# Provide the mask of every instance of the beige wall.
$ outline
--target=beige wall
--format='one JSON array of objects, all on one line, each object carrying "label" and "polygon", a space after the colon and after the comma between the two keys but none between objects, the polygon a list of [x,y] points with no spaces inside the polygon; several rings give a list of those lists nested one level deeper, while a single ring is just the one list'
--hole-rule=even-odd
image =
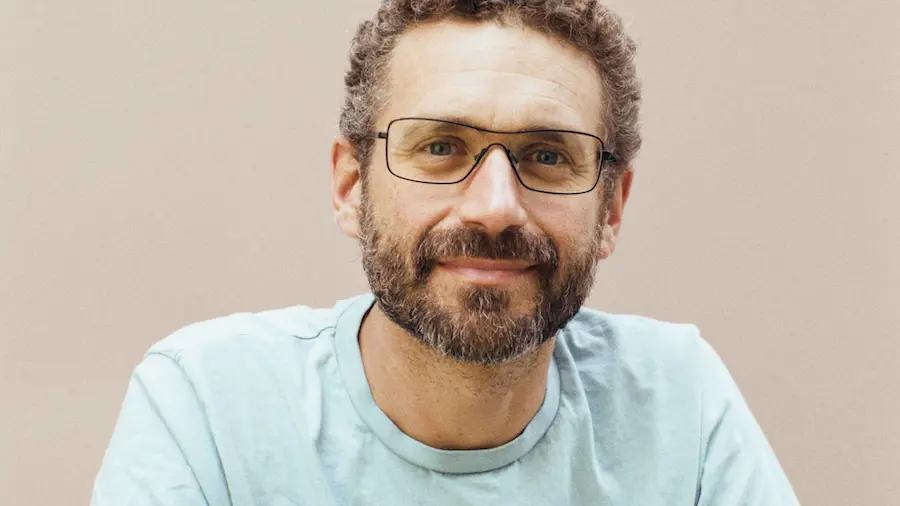
[{"label": "beige wall", "polygon": [[[355,22],[372,11],[376,1],[238,1],[52,2],[0,0],[0,505],[86,504],[131,371],[149,345],[186,323],[229,313],[299,304],[324,305],[366,289],[355,244],[339,235],[330,218],[327,151],[336,127],[346,52]],[[900,504],[900,345],[897,332],[900,276],[900,1],[741,0],[617,1],[641,47],[639,65],[645,80],[644,146],[618,252],[605,264],[590,304],[598,308],[697,323],[727,362],[805,505]]]}]

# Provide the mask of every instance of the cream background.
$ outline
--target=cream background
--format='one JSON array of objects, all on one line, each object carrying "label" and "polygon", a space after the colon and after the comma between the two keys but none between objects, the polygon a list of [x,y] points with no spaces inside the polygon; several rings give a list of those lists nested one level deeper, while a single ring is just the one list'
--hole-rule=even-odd
[{"label": "cream background", "polygon": [[[348,45],[356,22],[373,12],[376,1],[56,1],[0,0],[0,505],[86,504],[132,369],[150,345],[184,324],[233,312],[305,304],[323,306],[366,289],[355,244],[339,234],[332,221],[328,193],[328,148],[336,129]],[[646,140],[617,253],[604,264],[590,306],[696,323],[724,358],[774,447],[802,502],[807,505],[900,504],[900,346],[896,333],[900,279],[900,1],[738,0],[617,0],[617,5],[640,44],[639,67],[645,82],[644,129]]]}]

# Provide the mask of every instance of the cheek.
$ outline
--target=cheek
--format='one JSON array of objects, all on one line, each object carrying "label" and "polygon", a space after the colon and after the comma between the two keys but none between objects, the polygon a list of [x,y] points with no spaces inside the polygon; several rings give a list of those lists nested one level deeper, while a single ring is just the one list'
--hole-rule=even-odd
[{"label": "cheek", "polygon": [[384,236],[390,237],[395,244],[407,245],[440,222],[446,216],[449,206],[445,199],[433,194],[428,185],[418,185],[400,180],[395,181],[385,180],[375,182],[374,177],[370,189],[370,205],[375,217],[374,222]]},{"label": "cheek", "polygon": [[600,221],[600,205],[595,195],[589,194],[593,197],[589,200],[571,196],[552,196],[566,201],[554,200],[544,203],[549,205],[544,206],[534,212],[534,218],[540,228],[555,241],[560,249],[560,253],[565,256],[590,244],[598,232]]}]

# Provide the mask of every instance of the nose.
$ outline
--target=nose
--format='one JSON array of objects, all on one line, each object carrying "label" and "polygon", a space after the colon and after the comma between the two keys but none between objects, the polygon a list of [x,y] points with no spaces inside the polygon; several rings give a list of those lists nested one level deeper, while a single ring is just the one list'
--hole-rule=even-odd
[{"label": "nose", "polygon": [[491,235],[497,235],[508,228],[525,226],[527,215],[521,199],[524,187],[519,183],[506,150],[502,145],[492,145],[479,158],[473,172],[467,179],[462,202],[458,209],[459,218],[466,224],[478,226]]}]

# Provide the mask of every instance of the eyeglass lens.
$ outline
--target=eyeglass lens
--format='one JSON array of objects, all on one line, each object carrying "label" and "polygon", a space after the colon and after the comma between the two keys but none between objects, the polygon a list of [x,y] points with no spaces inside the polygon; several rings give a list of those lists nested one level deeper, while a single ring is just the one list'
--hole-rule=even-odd
[{"label": "eyeglass lens", "polygon": [[534,190],[557,193],[578,193],[587,191],[594,187],[599,176],[598,154],[603,149],[600,140],[587,134],[552,130],[531,132],[501,133],[486,132],[476,128],[446,121],[423,119],[400,119],[391,123],[388,133],[388,169],[398,177],[425,183],[454,183],[463,180],[479,162],[488,146],[498,143],[507,148],[516,172],[524,185]]}]

